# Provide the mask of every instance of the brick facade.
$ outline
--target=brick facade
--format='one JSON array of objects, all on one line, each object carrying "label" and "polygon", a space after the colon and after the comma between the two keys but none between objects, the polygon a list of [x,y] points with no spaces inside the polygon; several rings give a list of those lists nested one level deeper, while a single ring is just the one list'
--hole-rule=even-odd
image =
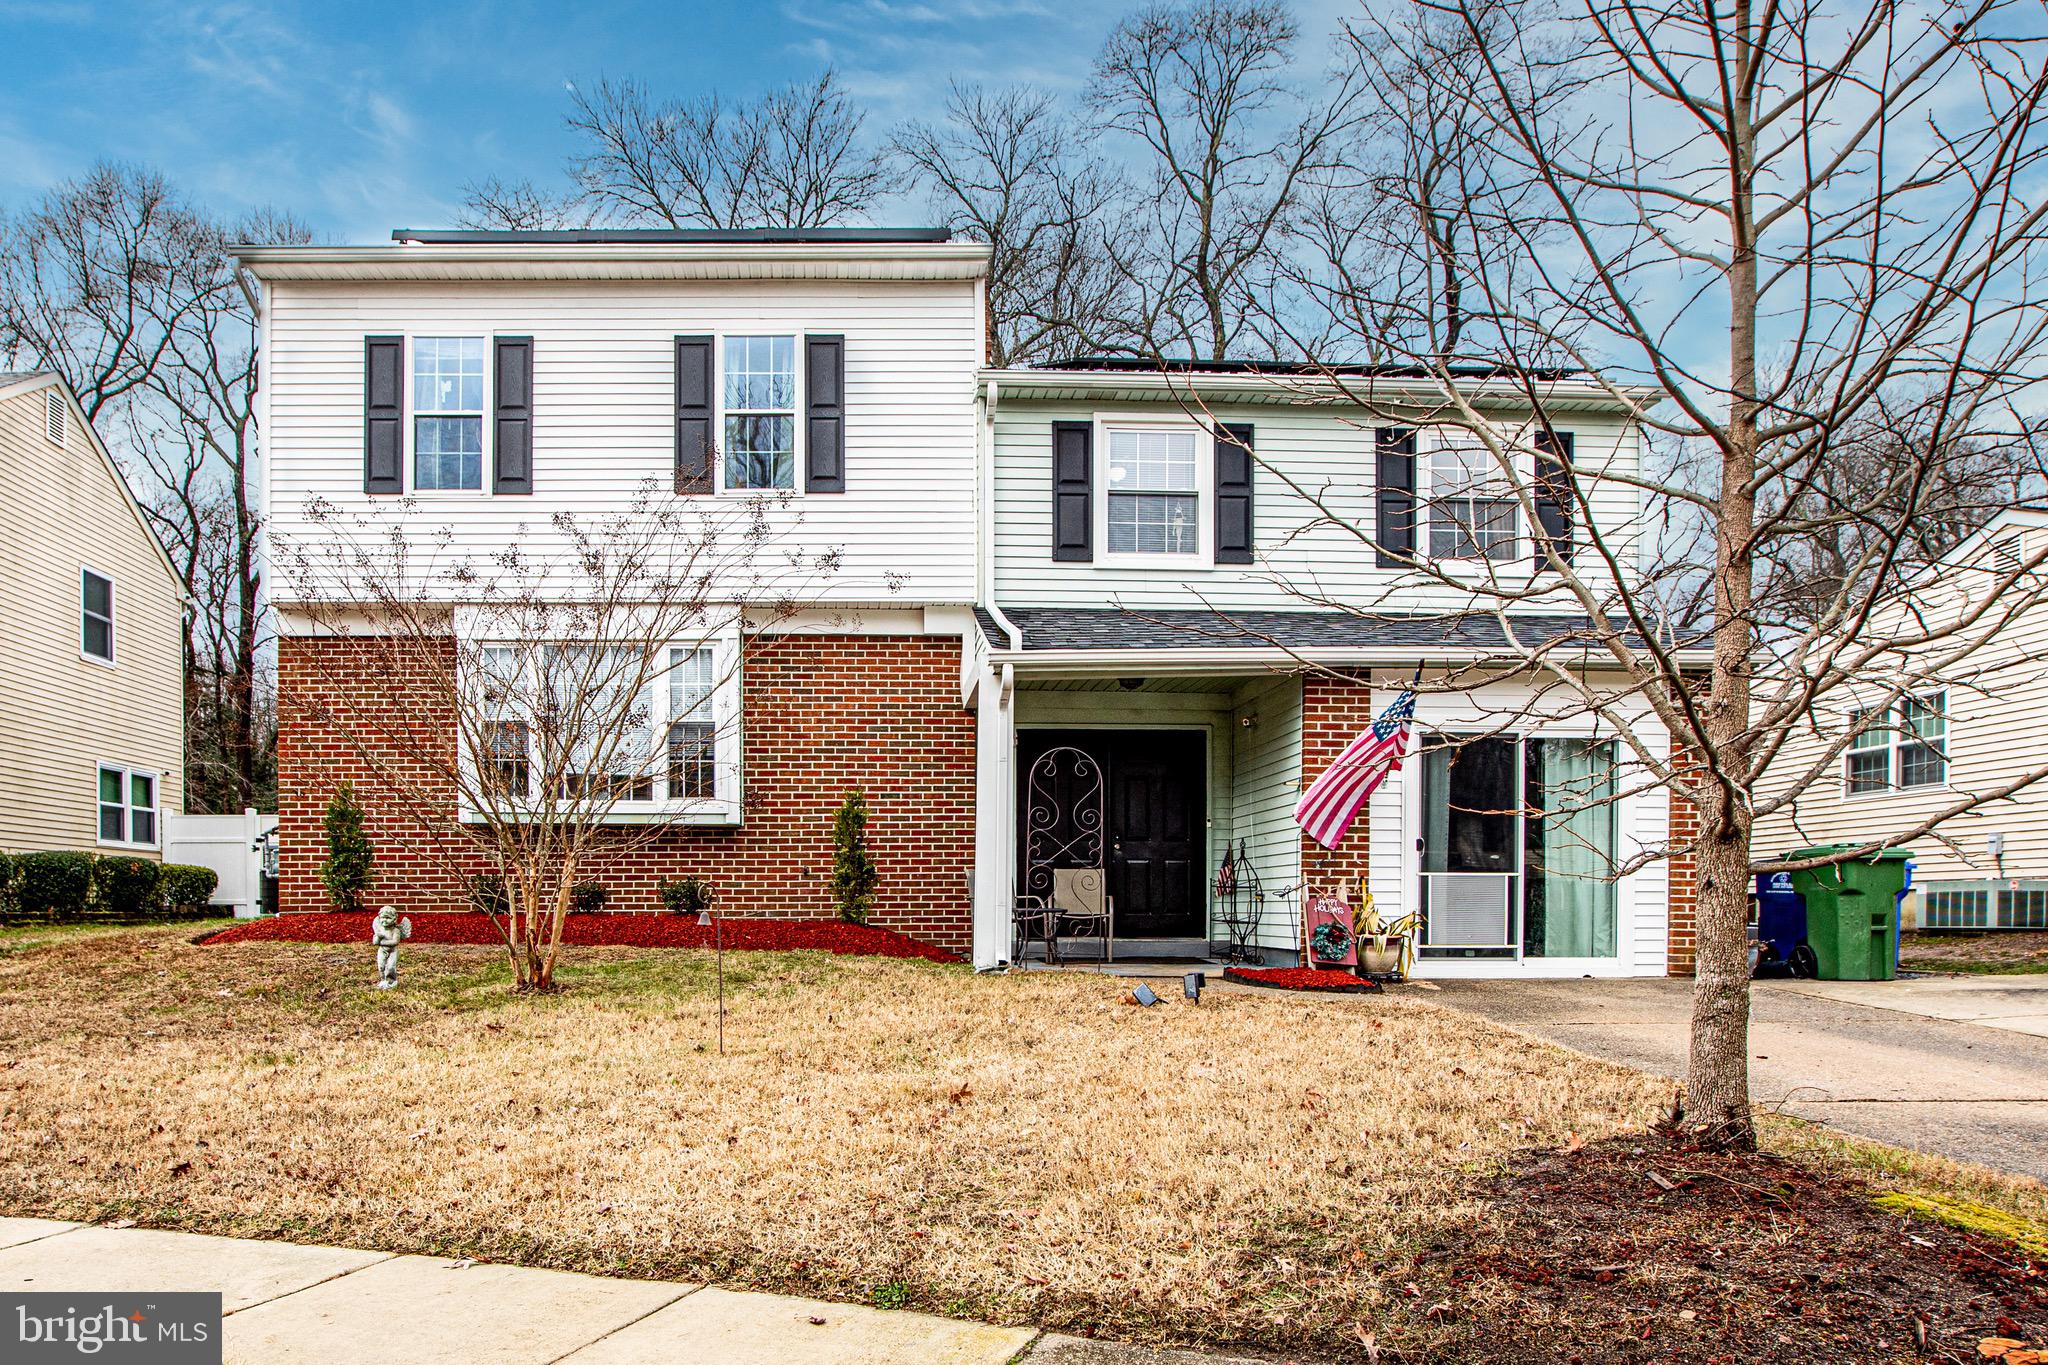
[{"label": "brick facade", "polygon": [[[1676,977],[1692,976],[1695,968],[1696,956],[1698,875],[1695,857],[1689,851],[1674,854],[1668,864],[1669,890],[1669,916],[1667,934],[1667,974]],[[1700,830],[1699,810],[1693,803],[1672,794],[1670,811],[1670,842],[1674,848],[1688,849]],[[1674,752],[1674,767],[1685,767],[1684,750]]]},{"label": "brick facade", "polygon": [[[752,641],[743,670],[744,810],[738,829],[671,828],[597,872],[616,911],[658,911],[657,886],[665,879],[693,874],[715,887],[722,910],[738,916],[829,917],[833,816],[849,789],[868,793],[870,849],[881,874],[872,922],[955,952],[970,951],[975,795],[975,716],[960,703],[961,642],[931,637],[791,634]],[[422,744],[454,746],[453,713],[435,704],[431,679],[385,679],[370,665],[375,647],[347,639],[288,637],[279,640],[279,790],[280,908],[285,912],[330,909],[318,878],[323,810],[338,781],[355,785],[377,853],[376,898],[414,911],[467,909],[464,874],[483,870],[483,859],[454,834],[455,792],[433,820],[415,821],[378,792],[376,770],[349,742],[371,726],[338,727],[320,715],[343,690],[358,712],[370,697],[387,710],[374,726],[405,724]]]},{"label": "brick facade", "polygon": [[[1374,721],[1372,686],[1368,677],[1350,678],[1312,672],[1303,676],[1302,781],[1304,789],[1331,766],[1343,749]],[[1318,890],[1343,890],[1347,900],[1356,907],[1360,902],[1358,889],[1369,871],[1369,840],[1370,808],[1360,812],[1337,851],[1329,850],[1304,834],[1298,835],[1304,883]]]}]

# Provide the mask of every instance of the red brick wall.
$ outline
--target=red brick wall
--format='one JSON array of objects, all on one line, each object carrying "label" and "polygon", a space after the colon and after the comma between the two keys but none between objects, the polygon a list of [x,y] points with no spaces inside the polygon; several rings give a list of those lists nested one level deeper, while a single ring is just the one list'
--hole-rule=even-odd
[{"label": "red brick wall", "polygon": [[[959,704],[960,642],[926,637],[788,635],[753,641],[743,669],[744,816],[739,830],[669,829],[594,874],[611,890],[609,909],[658,911],[657,885],[667,878],[693,874],[714,885],[722,909],[736,915],[802,918],[831,916],[832,818],[848,790],[858,786],[869,796],[869,846],[882,875],[872,922],[963,954],[970,950],[975,777],[975,716]],[[485,863],[453,830],[455,792],[432,820],[414,820],[378,784],[377,770],[349,741],[387,725],[406,724],[421,745],[453,748],[453,720],[430,678],[379,677],[385,655],[361,641],[288,637],[279,640],[280,717],[279,766],[280,907],[287,912],[330,909],[316,871],[324,854],[321,815],[337,782],[352,780],[378,853],[375,899],[413,910],[467,909],[463,877]],[[371,697],[384,709],[375,724],[338,726],[320,714],[343,691],[358,715]],[[404,762],[387,748],[382,763]]]},{"label": "red brick wall", "polygon": [[[1375,718],[1369,677],[1347,678],[1311,673],[1303,678],[1302,780],[1304,787],[1321,775]],[[1368,872],[1369,810],[1360,813],[1336,851],[1327,850],[1305,835],[1299,835],[1304,882],[1318,890],[1336,889],[1341,880],[1346,898],[1356,908],[1359,903],[1358,885]]]},{"label": "red brick wall", "polygon": [[[1680,977],[1692,975],[1695,967],[1697,922],[1697,871],[1695,859],[1689,851],[1673,855],[1669,862],[1669,917],[1667,935],[1667,975]],[[1675,849],[1685,847],[1698,835],[1700,825],[1698,808],[1673,792],[1670,796],[1670,842]],[[1674,752],[1675,766],[1685,766],[1684,750]]]}]

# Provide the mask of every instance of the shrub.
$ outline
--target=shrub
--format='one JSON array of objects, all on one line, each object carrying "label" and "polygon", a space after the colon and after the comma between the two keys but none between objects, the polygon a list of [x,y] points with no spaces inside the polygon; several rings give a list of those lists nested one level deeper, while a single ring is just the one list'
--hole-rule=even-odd
[{"label": "shrub", "polygon": [[16,886],[17,856],[0,850],[0,923],[5,923],[19,913],[16,901]]},{"label": "shrub", "polygon": [[165,864],[161,868],[162,898],[173,916],[195,916],[205,912],[218,885],[218,875],[213,869],[197,865]]},{"label": "shrub", "polygon": [[113,918],[127,920],[155,919],[163,916],[162,869],[157,862],[130,856],[107,856],[96,860],[92,878],[98,912]]},{"label": "shrub", "polygon": [[373,848],[363,828],[363,810],[355,799],[350,784],[342,783],[335,791],[327,807],[323,821],[328,853],[320,868],[320,876],[336,909],[344,911],[356,911],[362,908],[363,894],[373,881]]},{"label": "shrub", "polygon": [[21,855],[17,861],[17,902],[23,916],[32,918],[75,919],[85,914],[92,885],[92,858],[85,853],[66,851],[39,851]]},{"label": "shrub", "polygon": [[511,900],[505,880],[501,875],[493,873],[474,874],[469,879],[469,897],[472,910],[504,918],[511,912]]},{"label": "shrub", "polygon": [[831,887],[842,921],[866,925],[880,874],[868,851],[866,839],[867,809],[864,793],[855,790],[848,793],[836,816],[833,837],[835,851]]},{"label": "shrub", "polygon": [[705,882],[693,876],[663,881],[658,888],[659,897],[670,912],[679,915],[698,914],[710,908],[715,899],[712,888]]},{"label": "shrub", "polygon": [[570,914],[591,914],[603,911],[609,899],[608,889],[599,881],[581,881],[574,884],[571,893]]}]

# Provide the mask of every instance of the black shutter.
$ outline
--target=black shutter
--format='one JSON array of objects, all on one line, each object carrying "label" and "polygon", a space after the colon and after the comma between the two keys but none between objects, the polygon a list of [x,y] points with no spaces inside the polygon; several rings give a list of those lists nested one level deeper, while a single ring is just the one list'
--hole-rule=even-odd
[{"label": "black shutter", "polygon": [[532,374],[533,346],[532,337],[498,337],[494,339],[494,448],[495,470],[492,491],[496,494],[530,494],[533,490],[532,449]]},{"label": "black shutter", "polygon": [[677,494],[707,494],[714,491],[712,456],[715,446],[712,427],[713,361],[714,339],[709,336],[679,336],[675,338],[675,487]]},{"label": "black shutter", "polygon": [[809,493],[841,493],[845,491],[844,450],[844,336],[809,336],[805,337],[807,406],[805,491]]},{"label": "black shutter", "polygon": [[1379,428],[1376,432],[1377,474],[1376,531],[1376,564],[1381,567],[1400,566],[1411,562],[1416,553],[1415,517],[1416,463],[1416,433],[1410,428]]},{"label": "black shutter", "polygon": [[[1562,562],[1572,563],[1574,524],[1570,467],[1574,451],[1574,433],[1554,430],[1547,427],[1535,433],[1535,474],[1533,503],[1540,535]],[[1540,569],[1545,562],[1539,554],[1536,565]]]},{"label": "black shutter", "polygon": [[1247,564],[1253,562],[1254,533],[1253,510],[1253,429],[1251,425],[1221,425],[1214,439],[1216,509],[1214,559],[1216,563]]},{"label": "black shutter", "polygon": [[365,338],[364,412],[365,416],[364,479],[366,494],[398,494],[403,492],[403,454],[404,386],[403,381],[404,339],[396,336],[370,336]]},{"label": "black shutter", "polygon": [[1052,427],[1052,556],[1055,561],[1092,562],[1092,422],[1053,422]]}]

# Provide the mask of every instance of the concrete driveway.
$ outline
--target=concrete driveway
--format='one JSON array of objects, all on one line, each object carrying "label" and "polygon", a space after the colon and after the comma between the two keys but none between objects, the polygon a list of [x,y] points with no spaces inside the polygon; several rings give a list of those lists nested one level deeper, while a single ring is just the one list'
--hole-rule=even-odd
[{"label": "concrete driveway", "polygon": [[[1758,1103],[1881,1141],[2048,1180],[2048,976],[1924,977],[1889,983],[1754,982],[1751,1039],[1751,1086]],[[1691,981],[1663,979],[1444,982],[1433,999],[1593,1055],[1673,1078],[1682,1077],[1688,1043]]]}]

